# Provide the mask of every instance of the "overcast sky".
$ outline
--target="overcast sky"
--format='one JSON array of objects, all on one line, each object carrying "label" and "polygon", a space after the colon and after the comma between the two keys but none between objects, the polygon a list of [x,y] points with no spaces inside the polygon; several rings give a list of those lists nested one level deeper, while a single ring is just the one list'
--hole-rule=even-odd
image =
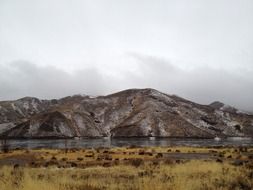
[{"label": "overcast sky", "polygon": [[26,96],[35,96],[41,98],[56,98],[74,94],[102,95],[128,88],[154,88],[169,94],[175,94],[202,104],[208,104],[213,101],[218,100],[245,110],[253,110],[253,0],[129,0],[0,0],[0,100],[14,99]]}]

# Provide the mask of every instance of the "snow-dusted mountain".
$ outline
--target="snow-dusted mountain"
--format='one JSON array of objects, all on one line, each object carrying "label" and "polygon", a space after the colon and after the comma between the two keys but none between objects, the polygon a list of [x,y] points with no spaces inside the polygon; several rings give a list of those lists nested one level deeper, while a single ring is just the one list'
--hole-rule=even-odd
[{"label": "snow-dusted mountain", "polygon": [[0,102],[0,135],[3,137],[16,138],[43,138],[52,137],[57,138],[82,136],[91,137],[109,136],[114,137],[148,136],[171,137],[191,137],[212,138],[216,136],[253,136],[253,115],[242,112],[232,107],[219,102],[215,102],[209,105],[201,105],[184,99],[177,96],[165,94],[153,89],[130,89],[106,96],[93,97],[80,95],[71,96],[56,100],[40,100],[36,98],[27,97],[14,101],[6,101]]}]

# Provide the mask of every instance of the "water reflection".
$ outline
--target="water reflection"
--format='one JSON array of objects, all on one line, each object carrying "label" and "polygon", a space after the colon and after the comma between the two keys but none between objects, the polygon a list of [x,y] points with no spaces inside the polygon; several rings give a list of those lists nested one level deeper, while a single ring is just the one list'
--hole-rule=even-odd
[{"label": "water reflection", "polygon": [[253,146],[253,138],[231,138],[223,139],[219,141],[215,141],[214,139],[202,139],[186,138],[188,139],[180,138],[156,138],[152,139],[148,138],[115,138],[111,139],[105,138],[100,138],[92,139],[82,138],[80,139],[44,139],[22,140],[8,140],[8,144],[11,149],[20,148],[24,148],[28,149],[33,148],[65,148],[65,144],[69,148],[80,148],[111,147],[134,146],[144,146],[142,147],[149,146],[196,146],[194,147],[203,146]]}]

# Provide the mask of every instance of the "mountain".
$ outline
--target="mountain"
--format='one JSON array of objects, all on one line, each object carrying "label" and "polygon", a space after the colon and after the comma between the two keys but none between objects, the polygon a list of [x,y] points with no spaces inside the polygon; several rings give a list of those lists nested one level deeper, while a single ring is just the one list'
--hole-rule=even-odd
[{"label": "mountain", "polygon": [[241,112],[235,108],[226,105],[220,102],[215,102],[209,105],[201,105],[174,95],[165,94],[153,89],[131,89],[105,96],[94,97],[78,95],[66,97],[61,99],[47,100],[41,100],[31,97],[27,97],[14,101],[4,101],[0,102],[0,136],[7,138],[49,138],[84,137],[103,137],[101,136],[116,137],[150,136],[165,137],[188,137],[211,138],[218,136],[224,137],[229,136],[249,136],[253,137],[253,116],[247,113]]}]

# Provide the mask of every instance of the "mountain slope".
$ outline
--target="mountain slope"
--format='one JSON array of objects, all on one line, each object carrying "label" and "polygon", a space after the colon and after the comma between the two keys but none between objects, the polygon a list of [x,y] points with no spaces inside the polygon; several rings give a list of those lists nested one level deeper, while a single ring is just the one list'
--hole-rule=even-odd
[{"label": "mountain slope", "polygon": [[209,105],[200,105],[182,98],[165,94],[153,89],[130,89],[109,95],[92,98],[88,96],[72,96],[56,100],[39,100],[35,98],[28,98],[7,102],[0,102],[0,132],[2,137],[14,137],[37,138],[55,137],[56,138],[81,136],[90,137],[108,136],[117,137],[146,136],[173,137],[189,137],[212,138],[216,136],[253,136],[253,116],[248,114],[239,112],[237,109],[227,106],[219,102],[215,102]]}]

